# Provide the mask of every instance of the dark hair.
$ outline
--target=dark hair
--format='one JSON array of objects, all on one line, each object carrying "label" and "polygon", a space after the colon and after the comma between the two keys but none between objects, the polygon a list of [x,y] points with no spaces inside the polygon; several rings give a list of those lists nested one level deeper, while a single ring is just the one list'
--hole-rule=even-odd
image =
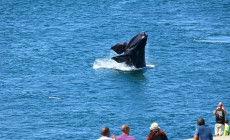
[{"label": "dark hair", "polygon": [[225,123],[229,123],[228,119],[225,119]]},{"label": "dark hair", "polygon": [[205,122],[203,118],[199,118],[197,122],[199,126],[204,125],[205,125]]},{"label": "dark hair", "polygon": [[110,132],[110,131],[108,127],[103,127],[101,130],[101,135],[103,136],[107,136]]}]

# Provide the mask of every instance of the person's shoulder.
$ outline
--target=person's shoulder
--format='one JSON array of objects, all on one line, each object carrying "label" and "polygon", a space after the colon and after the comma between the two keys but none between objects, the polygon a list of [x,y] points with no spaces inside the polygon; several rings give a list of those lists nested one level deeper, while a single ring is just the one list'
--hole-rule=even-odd
[{"label": "person's shoulder", "polygon": [[207,125],[203,125],[203,127],[208,128],[210,127]]},{"label": "person's shoulder", "polygon": [[96,140],[112,140],[114,139],[107,137],[103,136],[98,139]]},{"label": "person's shoulder", "polygon": [[202,129],[209,129],[209,126],[207,125],[202,125],[197,127],[199,132],[200,129],[204,130]]},{"label": "person's shoulder", "polygon": [[208,125],[204,125],[204,128],[203,128],[206,132],[210,132],[211,134],[211,130],[209,126]]},{"label": "person's shoulder", "polygon": [[135,140],[137,139],[133,136],[130,136],[129,134],[128,139],[129,140]]},{"label": "person's shoulder", "polygon": [[198,135],[199,133],[199,129],[200,129],[198,125],[195,130],[194,135]]},{"label": "person's shoulder", "polygon": [[134,136],[126,135],[121,135],[116,137],[117,140],[122,139],[132,140],[136,140]]},{"label": "person's shoulder", "polygon": [[162,130],[160,130],[159,133],[161,135],[166,135],[166,133]]},{"label": "person's shoulder", "polygon": [[121,138],[123,136],[121,135],[117,136],[115,137],[117,138]]},{"label": "person's shoulder", "polygon": [[216,110],[218,111],[224,112],[224,109],[221,108],[219,109]]},{"label": "person's shoulder", "polygon": [[118,136],[116,136],[116,138],[117,140],[122,139],[124,139],[124,136],[122,135]]}]

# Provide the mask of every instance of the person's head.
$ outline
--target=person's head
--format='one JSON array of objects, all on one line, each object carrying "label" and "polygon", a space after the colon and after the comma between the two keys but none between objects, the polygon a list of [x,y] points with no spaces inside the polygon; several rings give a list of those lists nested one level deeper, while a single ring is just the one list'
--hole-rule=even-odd
[{"label": "person's head", "polygon": [[109,138],[110,134],[110,131],[108,127],[103,127],[101,130],[101,135],[104,136],[108,136]]},{"label": "person's head", "polygon": [[203,118],[199,118],[197,122],[198,126],[205,125],[205,122]]},{"label": "person's head", "polygon": [[221,107],[223,106],[222,102],[219,102],[218,107],[222,108]]},{"label": "person's head", "polygon": [[150,131],[159,131],[160,129],[160,128],[156,122],[152,123],[150,127]]},{"label": "person's head", "polygon": [[228,124],[229,123],[228,119],[225,119],[225,123]]},{"label": "person's head", "polygon": [[130,129],[128,125],[122,125],[121,130],[123,134],[129,134]]}]

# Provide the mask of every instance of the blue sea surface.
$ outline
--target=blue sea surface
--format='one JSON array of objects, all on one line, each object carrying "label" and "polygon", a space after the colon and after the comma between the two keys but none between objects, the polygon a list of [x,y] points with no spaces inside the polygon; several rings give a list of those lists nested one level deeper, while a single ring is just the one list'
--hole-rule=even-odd
[{"label": "blue sea surface", "polygon": [[[222,101],[227,113],[230,113],[230,0],[212,0],[208,1],[200,0],[177,0],[173,1],[165,0],[74,0],[33,1],[29,0],[0,0],[0,135],[0,139],[75,139],[79,140],[96,139],[100,137],[100,129],[105,126],[109,127],[112,134],[121,135],[120,127],[124,124],[130,125],[130,134],[138,140],[144,140],[148,134],[151,123],[157,122],[161,129],[165,131],[169,140],[174,140],[192,138],[195,130],[197,119],[203,117],[214,134],[215,117],[212,113],[216,108],[218,103]],[[109,58],[117,55],[109,47],[120,42],[127,42],[134,36],[143,31],[148,34],[146,49],[146,59],[147,67],[142,69],[131,68],[123,64],[119,64]],[[226,118],[230,119],[227,114]]]}]

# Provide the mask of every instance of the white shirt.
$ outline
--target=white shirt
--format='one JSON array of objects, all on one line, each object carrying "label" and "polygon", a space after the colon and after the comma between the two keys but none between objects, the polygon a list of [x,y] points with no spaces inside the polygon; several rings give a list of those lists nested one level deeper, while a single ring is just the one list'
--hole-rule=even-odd
[{"label": "white shirt", "polygon": [[113,139],[106,136],[103,136],[98,139],[96,140],[113,140]]}]

